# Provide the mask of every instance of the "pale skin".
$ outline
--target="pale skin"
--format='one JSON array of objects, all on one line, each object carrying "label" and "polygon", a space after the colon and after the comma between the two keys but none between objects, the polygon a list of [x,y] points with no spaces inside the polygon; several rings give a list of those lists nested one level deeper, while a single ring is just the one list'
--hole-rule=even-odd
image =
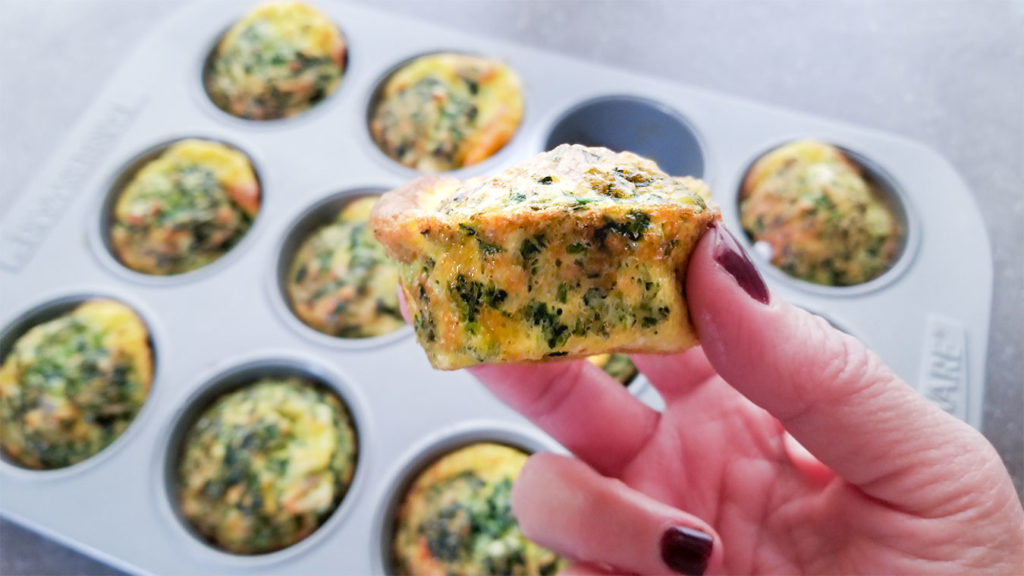
[{"label": "pale skin", "polygon": [[646,406],[597,367],[583,360],[533,365],[478,366],[471,370],[496,396],[549,433],[576,457],[535,454],[524,468],[513,493],[514,510],[526,536],[572,559],[571,573],[669,573],[681,571],[666,564],[659,541],[666,528],[683,525],[713,536],[713,547],[705,569],[707,574],[1019,574],[1024,572],[1024,513],[1010,477],[997,453],[979,432],[938,409],[897,377],[860,342],[773,295],[767,305],[751,297],[718,258],[724,232],[714,227],[700,242],[689,264],[686,282],[689,309],[702,345],[675,356],[632,356],[636,364],[667,402],[662,414]]}]

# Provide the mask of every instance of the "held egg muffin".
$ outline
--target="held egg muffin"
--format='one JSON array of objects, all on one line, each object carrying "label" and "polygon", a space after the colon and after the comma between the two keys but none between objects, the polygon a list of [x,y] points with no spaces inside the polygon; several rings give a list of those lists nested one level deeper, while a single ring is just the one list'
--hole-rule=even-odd
[{"label": "held egg muffin", "polygon": [[481,363],[533,362],[616,352],[661,353],[680,351],[696,343],[682,289],[687,261],[700,236],[720,215],[703,182],[689,177],[672,177],[658,169],[656,163],[633,154],[576,145],[563,145],[490,177],[477,177],[463,182],[451,177],[425,177],[384,195],[370,218],[377,237],[399,263],[401,285],[420,344],[435,368],[454,369]]},{"label": "held egg muffin", "polygon": [[373,138],[381,150],[400,163],[424,172],[443,172],[475,164],[493,155],[509,141],[519,126],[523,113],[523,99],[519,79],[505,64],[493,59],[458,53],[439,53],[420,57],[401,67],[384,82],[370,116],[370,128]]},{"label": "held egg muffin", "polygon": [[512,447],[491,443],[476,443],[442,456],[420,473],[409,487],[396,513],[392,550],[396,573],[417,576],[469,576],[481,574],[504,574],[521,576],[555,574],[566,566],[566,562],[552,552],[536,545],[522,534],[511,508],[512,485],[528,455]]},{"label": "held egg muffin", "polygon": [[337,89],[346,66],[346,43],[336,26],[316,9],[303,2],[269,2],[258,6],[233,25],[219,42],[206,69],[204,80],[207,92],[214,103],[224,111],[238,117],[257,120],[277,119],[297,115],[329,96]]},{"label": "held egg muffin", "polygon": [[220,397],[199,417],[185,437],[178,469],[180,511],[198,533],[220,548],[239,554],[260,554],[284,548],[310,535],[334,512],[350,486],[356,466],[358,448],[356,434],[348,411],[335,394],[300,378],[264,378]]},{"label": "held egg muffin", "polygon": [[748,236],[754,243],[770,248],[772,264],[792,276],[813,283],[831,286],[848,286],[868,282],[889,269],[901,250],[903,237],[901,224],[884,195],[859,166],[833,145],[810,140],[802,140],[783,145],[759,158],[749,170],[743,183],[740,202],[741,222]]},{"label": "held egg muffin", "polygon": [[293,311],[307,325],[325,334],[346,338],[364,338],[382,335],[401,328],[404,324],[399,308],[396,290],[398,283],[398,266],[386,256],[384,249],[374,238],[368,224],[369,214],[378,196],[368,196],[352,201],[340,213],[337,220],[313,232],[297,250],[290,267],[287,291]]},{"label": "held egg muffin", "polygon": [[3,448],[7,455],[24,467],[50,469],[69,466],[91,457],[116,440],[128,427],[146,401],[153,377],[153,360],[146,326],[131,308],[118,302],[99,299],[85,302],[62,316],[32,327],[14,343],[0,367],[0,427]]},{"label": "held egg muffin", "polygon": [[143,165],[121,192],[114,207],[110,229],[110,241],[119,260],[130,269],[150,275],[175,275],[198,269],[218,259],[239,242],[249,229],[260,207],[260,187],[248,158],[245,154],[226,145],[208,140],[189,139],[174,143],[156,158]]},{"label": "held egg muffin", "polygon": [[638,371],[628,355],[619,353],[603,354],[588,357],[587,360],[599,367],[603,369],[606,373],[625,385],[629,384],[634,380],[638,373]]}]

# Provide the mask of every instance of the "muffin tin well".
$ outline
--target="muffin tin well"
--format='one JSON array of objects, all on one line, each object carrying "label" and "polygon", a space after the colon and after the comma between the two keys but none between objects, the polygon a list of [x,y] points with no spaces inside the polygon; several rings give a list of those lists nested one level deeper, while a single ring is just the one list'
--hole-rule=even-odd
[{"label": "muffin tin well", "polygon": [[[387,153],[374,138],[371,127],[375,113],[381,102],[386,85],[393,76],[407,66],[421,59],[448,54],[472,57],[491,58],[504,65],[511,64],[495,54],[488,54],[470,49],[451,49],[435,48],[417,53],[407,54],[394,63],[377,76],[371,89],[366,93],[362,135],[365,139],[363,144],[369,147],[371,156],[382,165],[406,180],[422,176],[423,172],[402,163]],[[507,141],[487,157],[476,163],[458,167],[443,173],[459,177],[464,177],[488,172],[508,164],[510,151],[522,140],[521,132],[530,112],[528,96],[523,93],[524,109],[518,126]],[[509,66],[512,73],[519,75],[514,66]],[[524,91],[526,86],[520,86]]]},{"label": "muffin tin well", "polygon": [[665,104],[646,97],[613,95],[600,97],[577,104],[563,114],[553,125],[547,135],[544,147],[549,150],[566,143],[605,147],[619,152],[630,151],[655,160],[661,169],[672,175],[688,175],[705,179],[705,159],[700,137],[690,123],[680,114]]},{"label": "muffin tin well", "polygon": [[353,201],[361,198],[378,196],[386,192],[387,188],[367,186],[360,187],[331,194],[316,202],[302,213],[290,225],[280,244],[274,270],[271,293],[272,304],[278,311],[283,322],[293,329],[319,344],[341,348],[363,348],[383,345],[411,334],[411,327],[404,326],[392,332],[364,338],[350,338],[330,335],[319,331],[304,323],[296,314],[288,294],[288,285],[293,259],[304,241],[312,234],[322,227],[336,221],[338,214]]},{"label": "muffin tin well", "polygon": [[[226,38],[236,23],[240,22],[242,18],[252,16],[252,12],[262,6],[271,4],[268,1],[263,3],[254,3],[224,27],[209,44],[205,57],[201,62],[199,84],[206,101],[213,112],[224,115],[228,121],[238,121],[240,125],[273,125],[280,122],[292,120],[315,113],[331,100],[344,83],[345,77],[348,67],[351,48],[348,44],[345,31],[315,6],[311,4],[305,4],[313,10],[302,10],[297,14],[293,11],[290,15],[292,19],[305,18],[304,34],[309,29],[310,19],[332,26],[340,38],[341,46],[340,70],[341,74],[339,82],[329,92],[319,95],[303,109],[294,114],[261,118],[256,118],[236,114],[219,106],[210,85],[219,53],[223,47]],[[327,18],[325,23],[320,17]],[[265,12],[262,17],[269,17]]]},{"label": "muffin tin well", "polygon": [[92,466],[100,464],[132,439],[140,421],[148,417],[159,388],[160,359],[154,327],[146,312],[142,312],[132,301],[104,290],[80,290],[72,293],[53,296],[29,308],[16,317],[0,331],[0,365],[5,361],[18,340],[34,327],[66,315],[87,302],[101,300],[109,300],[127,306],[138,316],[147,332],[147,343],[151,359],[152,371],[150,387],[145,400],[132,420],[121,435],[100,451],[70,466],[47,469],[28,468],[0,448],[0,466],[15,474],[23,474],[28,479],[60,479],[80,473]]},{"label": "muffin tin well", "polygon": [[[979,426],[993,277],[987,236],[968,188],[942,157],[912,141],[866,129],[767,107],[522,46],[505,44],[342,2],[313,2],[342,31],[349,49],[348,65],[338,90],[303,114],[275,121],[247,121],[224,113],[207,98],[202,71],[221,34],[256,3],[252,0],[193,3],[169,20],[129,57],[45,168],[0,221],[0,342],[78,297],[108,294],[140,311],[150,329],[158,364],[151,396],[125,434],[100,454],[64,471],[35,472],[0,461],[0,513],[132,572],[173,574],[384,573],[390,570],[383,542],[396,495],[412,473],[443,450],[475,440],[494,440],[534,450],[558,449],[555,443],[493,397],[467,373],[434,371],[407,327],[377,338],[341,339],[318,333],[296,319],[282,290],[290,256],[304,237],[355,197],[397,187],[420,174],[381,153],[369,135],[368,114],[381,81],[402,64],[419,55],[443,51],[484,55],[503,61],[521,78],[525,113],[514,137],[488,160],[450,173],[459,177],[492,173],[568,140],[652,155],[668,172],[703,176],[709,183],[727,226],[752,250],[740,227],[737,207],[741,180],[753,161],[778,144],[806,137],[833,143],[850,155],[887,192],[905,225],[905,247],[893,268],[869,284],[843,288],[818,287],[789,277],[754,255],[774,295],[838,321],[842,329],[870,344],[896,372],[950,412]],[[277,552],[247,558],[214,549],[196,537],[175,512],[172,471],[183,430],[208,400],[250,378],[284,369],[301,372],[333,389],[347,402],[359,432],[360,456],[352,488],[332,516],[307,539]],[[249,156],[261,185],[261,210],[244,238],[218,261],[177,277],[152,277],[127,270],[112,254],[106,234],[115,197],[142,163],[186,136],[226,142]],[[641,374],[628,388],[637,399],[659,408],[661,398]]]},{"label": "muffin tin well", "polygon": [[389,474],[384,494],[371,528],[374,539],[373,547],[375,573],[395,574],[392,546],[395,529],[395,514],[408,490],[419,474],[440,458],[463,447],[483,442],[509,446],[529,454],[545,451],[559,451],[559,447],[548,439],[526,428],[485,421],[468,421],[456,427],[441,430],[414,446],[400,458]]},{"label": "muffin tin well", "polygon": [[[910,208],[906,194],[898,182],[874,160],[870,156],[837,144],[837,149],[862,171],[864,180],[877,191],[898,224],[901,237],[899,246],[890,266],[876,277],[864,283],[845,286],[830,286],[813,283],[788,274],[771,263],[770,255],[755,244],[750,245],[750,251],[758,260],[759,269],[773,276],[777,282],[790,284],[800,289],[822,294],[853,295],[862,294],[878,289],[895,280],[911,266],[919,243],[921,230],[914,213]],[[744,179],[758,159],[788,142],[779,143],[766,150],[751,161],[743,172]],[[739,215],[739,204],[742,199],[742,180],[736,195],[735,213]],[[749,235],[743,234],[744,239],[751,243]],[[742,231],[742,226],[736,229]]]},{"label": "muffin tin well", "polygon": [[[163,497],[161,503],[166,522],[175,532],[187,536],[181,544],[191,553],[214,563],[237,568],[262,566],[279,562],[315,546],[340,524],[361,494],[369,456],[364,448],[367,442],[369,424],[366,409],[358,394],[344,379],[314,359],[275,352],[235,361],[231,366],[204,377],[193,395],[189,398],[171,421],[164,444],[159,453],[159,482]],[[178,470],[184,449],[184,442],[190,430],[218,398],[251,385],[262,378],[286,378],[298,377],[337,397],[348,412],[355,432],[357,446],[354,475],[342,499],[319,527],[304,539],[275,551],[249,555],[237,554],[222,549],[199,534],[180,509]]]},{"label": "muffin tin well", "polygon": [[[157,284],[185,282],[216,273],[217,269],[228,265],[251,242],[250,238],[261,223],[262,207],[266,201],[266,191],[260,176],[259,167],[250,154],[234,144],[222,139],[199,135],[195,136],[178,137],[152,145],[126,160],[124,164],[113,176],[99,206],[94,225],[90,231],[97,258],[117,273],[140,282]],[[258,186],[261,208],[256,214],[249,227],[233,246],[214,261],[193,270],[169,275],[154,275],[132,269],[119,258],[112,236],[115,208],[120,197],[141,169],[167,152],[173,146],[186,140],[201,140],[221,144],[246,157],[253,172]]]}]

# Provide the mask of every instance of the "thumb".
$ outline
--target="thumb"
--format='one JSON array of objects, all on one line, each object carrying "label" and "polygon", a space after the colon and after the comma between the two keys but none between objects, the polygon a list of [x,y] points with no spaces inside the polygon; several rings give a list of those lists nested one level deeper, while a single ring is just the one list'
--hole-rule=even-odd
[{"label": "thumb", "polygon": [[686,286],[691,314],[707,358],[727,383],[777,418],[790,434],[833,471],[874,497],[911,512],[939,513],[938,507],[965,503],[958,496],[965,472],[989,467],[999,458],[985,439],[973,429],[939,409],[891,372],[878,357],[854,338],[833,328],[824,320],[772,296],[738,241],[721,225],[716,225],[701,239],[687,270]]}]

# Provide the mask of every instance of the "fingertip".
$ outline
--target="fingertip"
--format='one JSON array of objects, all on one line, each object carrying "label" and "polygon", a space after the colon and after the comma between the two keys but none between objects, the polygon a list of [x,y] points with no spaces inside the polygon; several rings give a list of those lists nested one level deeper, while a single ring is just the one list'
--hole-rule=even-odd
[{"label": "fingertip", "polygon": [[407,324],[412,324],[412,320],[408,305],[408,302],[406,298],[404,289],[401,284],[396,285],[396,290],[400,312],[403,318]]},{"label": "fingertip", "polygon": [[613,478],[603,476],[578,460],[549,453],[533,455],[521,472],[513,489],[513,510],[525,535],[532,540],[567,557],[637,573],[660,573],[701,574],[722,564],[723,550],[719,536],[708,524],[699,518],[654,499]]},{"label": "fingertip", "polygon": [[520,520],[520,527],[526,537],[531,540],[535,540],[538,535],[534,530],[537,525],[533,520],[544,513],[536,514],[532,507],[539,501],[533,496],[548,487],[556,485],[551,482],[552,476],[560,467],[559,459],[570,460],[549,452],[538,452],[529,457],[520,471],[513,485],[511,501],[514,516],[518,519],[526,519],[526,521]]}]

